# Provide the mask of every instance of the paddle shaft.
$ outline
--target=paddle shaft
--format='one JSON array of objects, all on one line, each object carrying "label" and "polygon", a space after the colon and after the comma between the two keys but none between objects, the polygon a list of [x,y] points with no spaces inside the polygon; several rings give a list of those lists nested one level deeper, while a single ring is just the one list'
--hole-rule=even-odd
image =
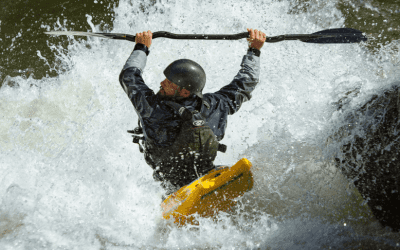
[{"label": "paddle shaft", "polygon": [[[266,42],[271,43],[287,40],[298,40],[309,43],[357,43],[363,41],[367,41],[367,38],[363,35],[361,31],[349,28],[340,28],[338,29],[332,29],[320,31],[312,34],[301,34],[283,35],[266,38]],[[171,39],[194,40],[237,40],[250,37],[249,33],[245,32],[236,34],[176,34],[164,31],[158,31],[153,33],[153,39],[162,37]],[[111,39],[124,40],[135,42],[135,36],[133,35],[117,33],[97,33],[74,31],[51,31],[44,33],[52,35],[68,35],[87,36],[91,36]]]},{"label": "paddle shaft", "polygon": [[[245,32],[236,34],[176,34],[168,32],[163,31],[153,32],[153,39],[158,38],[165,38],[183,40],[237,40],[250,37],[249,33]],[[267,37],[265,42],[271,43],[278,42],[286,40],[300,40],[306,42],[311,39],[323,37],[334,37],[338,34],[315,35],[311,34],[312,35],[302,34],[298,34],[296,35],[283,35],[271,37]],[[112,36],[109,36],[110,33],[97,33],[103,35],[108,36],[113,39],[122,40],[135,41],[135,36],[126,34],[120,34]],[[353,33],[343,33],[339,36],[348,37],[353,36]]]}]

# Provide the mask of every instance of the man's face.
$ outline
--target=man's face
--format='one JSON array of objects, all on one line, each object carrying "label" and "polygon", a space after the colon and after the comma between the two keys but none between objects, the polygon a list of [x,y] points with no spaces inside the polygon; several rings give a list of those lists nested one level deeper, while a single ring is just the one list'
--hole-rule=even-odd
[{"label": "man's face", "polygon": [[168,96],[175,96],[176,93],[176,97],[186,97],[190,96],[190,91],[186,90],[187,89],[182,89],[178,86],[166,78],[165,80],[160,83],[161,87],[160,91],[161,95]]}]

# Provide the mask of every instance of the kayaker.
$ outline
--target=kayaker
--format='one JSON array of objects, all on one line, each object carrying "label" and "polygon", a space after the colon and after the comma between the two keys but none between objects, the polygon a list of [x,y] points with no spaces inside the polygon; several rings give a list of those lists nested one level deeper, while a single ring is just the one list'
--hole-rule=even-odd
[{"label": "kayaker", "polygon": [[139,132],[143,133],[143,143],[145,160],[154,169],[153,178],[161,182],[167,193],[171,193],[195,180],[215,167],[213,163],[218,150],[224,151],[223,145],[218,142],[223,139],[227,125],[227,116],[236,113],[243,103],[251,98],[251,93],[259,82],[260,66],[260,51],[266,39],[266,35],[259,30],[247,29],[250,35],[248,42],[249,46],[246,54],[243,58],[239,72],[230,83],[214,93],[201,94],[206,82],[206,75],[202,67],[197,63],[188,59],[177,60],[168,65],[164,71],[165,79],[160,84],[160,89],[156,94],[145,83],[142,76],[152,42],[152,31],[136,33],[136,44],[132,53],[121,71],[119,78],[122,87],[133,104],[139,119]]}]

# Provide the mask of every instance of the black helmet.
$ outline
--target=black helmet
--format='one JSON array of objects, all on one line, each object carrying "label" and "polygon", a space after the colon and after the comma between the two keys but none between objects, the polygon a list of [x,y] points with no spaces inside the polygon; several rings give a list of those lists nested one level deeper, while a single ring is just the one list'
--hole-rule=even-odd
[{"label": "black helmet", "polygon": [[206,79],[205,71],[203,69],[199,64],[191,60],[187,59],[181,59],[173,62],[164,70],[164,74],[168,80],[174,83],[183,89],[183,88],[189,90],[191,94],[195,94],[201,98],[202,98],[202,91],[205,85]]}]

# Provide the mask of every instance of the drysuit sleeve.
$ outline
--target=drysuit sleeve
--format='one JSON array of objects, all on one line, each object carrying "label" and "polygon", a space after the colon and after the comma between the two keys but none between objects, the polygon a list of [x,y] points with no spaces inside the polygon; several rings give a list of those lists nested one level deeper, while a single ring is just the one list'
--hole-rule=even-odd
[{"label": "drysuit sleeve", "polygon": [[120,74],[119,79],[121,85],[124,90],[128,96],[136,110],[141,117],[145,117],[147,112],[151,112],[152,109],[150,105],[147,100],[147,97],[153,96],[154,92],[144,83],[142,76],[142,71],[144,70],[147,60],[147,56],[145,51],[141,47],[136,44],[135,48],[130,56],[126,62]]},{"label": "drysuit sleeve", "polygon": [[218,91],[213,94],[214,97],[219,99],[220,102],[224,102],[229,108],[229,115],[233,114],[239,110],[242,104],[251,98],[251,93],[255,88],[259,81],[260,69],[260,63],[259,50],[257,54],[253,51],[249,50],[246,55],[242,58],[241,68],[231,83],[225,86]]}]

